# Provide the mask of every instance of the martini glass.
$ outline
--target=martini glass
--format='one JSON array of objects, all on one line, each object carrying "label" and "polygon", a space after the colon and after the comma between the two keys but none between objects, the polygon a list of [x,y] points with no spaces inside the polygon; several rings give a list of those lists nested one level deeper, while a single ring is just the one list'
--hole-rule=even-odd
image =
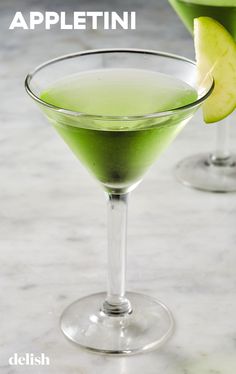
[{"label": "martini glass", "polygon": [[149,296],[125,291],[126,255],[126,224],[128,195],[141,181],[145,173],[160,154],[164,151],[211,92],[214,84],[212,78],[204,79],[204,86],[197,86],[196,66],[194,62],[178,56],[152,51],[128,49],[120,50],[112,50],[108,49],[83,52],[58,58],[45,63],[27,76],[25,84],[27,92],[38,104],[48,119],[70,148],[100,184],[106,193],[108,205],[108,285],[107,292],[90,295],[76,301],[65,310],[61,318],[61,328],[66,337],[83,347],[96,352],[112,354],[130,354],[151,349],[160,345],[172,334],[174,325],[171,313],[165,305]]},{"label": "martini glass", "polygon": [[[175,172],[178,179],[184,184],[188,186],[203,190],[215,192],[231,192],[236,191],[236,155],[230,152],[229,147],[229,128],[232,116],[216,123],[215,144],[215,148],[213,152],[194,155],[183,160],[178,164]],[[236,2],[233,0],[168,0],[188,30],[193,34],[193,19],[202,16],[208,16],[214,18],[226,27],[236,41]]]}]

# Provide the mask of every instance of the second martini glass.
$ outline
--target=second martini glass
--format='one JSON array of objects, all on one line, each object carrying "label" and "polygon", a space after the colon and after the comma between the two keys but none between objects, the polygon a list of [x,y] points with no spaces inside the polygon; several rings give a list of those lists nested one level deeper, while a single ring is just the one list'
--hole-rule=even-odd
[{"label": "second martini glass", "polygon": [[[236,191],[236,155],[230,152],[229,147],[229,128],[232,116],[216,123],[215,137],[215,149],[210,153],[197,154],[189,157],[183,160],[178,164],[175,172],[178,179],[185,185],[203,190],[215,192],[231,192]],[[193,33],[193,19],[202,16],[208,16],[215,19],[225,26],[236,41],[236,4],[235,0],[168,0],[177,13],[189,31]]]},{"label": "second martini glass", "polygon": [[96,352],[114,354],[128,354],[145,351],[161,345],[173,332],[173,318],[167,307],[160,302],[148,296],[125,291],[126,255],[126,225],[128,193],[138,185],[144,174],[160,154],[164,151],[211,92],[214,84],[210,77],[204,80],[204,86],[198,87],[197,82],[196,65],[192,61],[177,56],[145,50],[99,50],[84,52],[58,58],[40,66],[26,78],[26,88],[28,93],[38,104],[53,126],[80,160],[100,183],[106,193],[108,201],[108,286],[107,293],[100,293],[82,298],[70,305],[64,312],[61,319],[61,328],[66,337],[83,347]]}]

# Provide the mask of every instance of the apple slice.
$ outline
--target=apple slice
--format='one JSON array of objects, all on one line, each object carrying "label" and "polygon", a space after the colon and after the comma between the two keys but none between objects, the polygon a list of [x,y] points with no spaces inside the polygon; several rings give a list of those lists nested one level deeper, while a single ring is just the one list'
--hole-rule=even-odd
[{"label": "apple slice", "polygon": [[203,105],[203,112],[205,123],[211,123],[219,121],[223,119],[233,112],[236,107],[236,44],[230,33],[217,21],[209,17],[200,17],[194,19],[194,40],[199,78],[200,76],[203,81],[209,72],[214,76],[215,86],[213,92]]}]

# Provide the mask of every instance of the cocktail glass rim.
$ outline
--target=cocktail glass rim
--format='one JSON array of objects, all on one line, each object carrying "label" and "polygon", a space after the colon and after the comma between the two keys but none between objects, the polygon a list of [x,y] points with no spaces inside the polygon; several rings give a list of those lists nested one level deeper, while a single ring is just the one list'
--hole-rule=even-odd
[{"label": "cocktail glass rim", "polygon": [[210,81],[208,89],[204,90],[204,93],[193,102],[182,106],[164,111],[157,112],[141,115],[115,116],[117,115],[103,115],[91,114],[83,112],[69,110],[49,103],[43,100],[33,90],[30,85],[32,78],[42,69],[52,64],[65,60],[82,56],[107,53],[134,53],[152,55],[173,59],[189,63],[196,67],[196,62],[187,58],[176,54],[148,49],[124,48],[108,48],[104,49],[94,49],[68,54],[46,61],[38,66],[30,73],[26,76],[25,85],[26,92],[37,102],[49,108],[62,114],[73,116],[94,119],[101,119],[109,121],[133,121],[143,119],[157,118],[177,114],[182,111],[195,107],[202,103],[212,92],[214,88],[214,78],[208,73],[209,83]]}]

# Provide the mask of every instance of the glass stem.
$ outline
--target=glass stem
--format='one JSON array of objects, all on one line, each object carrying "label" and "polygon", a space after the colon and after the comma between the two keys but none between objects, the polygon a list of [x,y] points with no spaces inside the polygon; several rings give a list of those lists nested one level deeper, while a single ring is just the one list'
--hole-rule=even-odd
[{"label": "glass stem", "polygon": [[226,118],[226,119],[222,121],[216,125],[216,142],[215,151],[212,153],[211,158],[211,162],[216,165],[223,165],[228,164],[230,158],[229,143],[229,118]]},{"label": "glass stem", "polygon": [[126,265],[126,247],[127,225],[127,206],[128,194],[108,194],[108,285],[107,296],[102,309],[104,313],[110,316],[122,316],[131,312],[131,305],[129,301],[125,296],[125,287]]}]

